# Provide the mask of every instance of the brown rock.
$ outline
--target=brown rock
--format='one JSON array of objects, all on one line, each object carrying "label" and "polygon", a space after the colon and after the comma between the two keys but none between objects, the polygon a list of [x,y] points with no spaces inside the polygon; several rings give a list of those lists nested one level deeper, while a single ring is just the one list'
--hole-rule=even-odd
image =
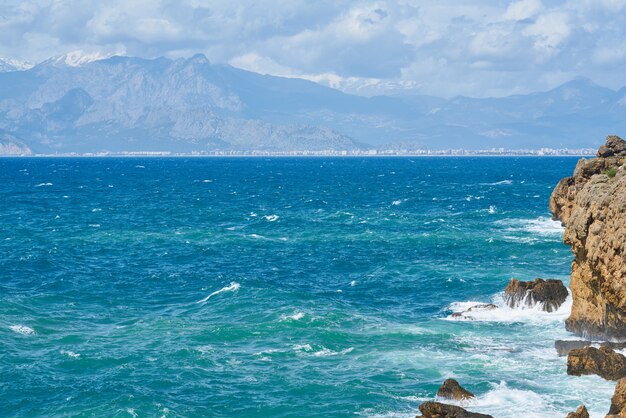
[{"label": "brown rock", "polygon": [[437,392],[437,396],[446,399],[459,400],[463,400],[470,399],[475,397],[473,394],[462,387],[460,385],[455,379],[446,379]]},{"label": "brown rock", "polygon": [[585,406],[581,405],[582,406],[579,406],[575,412],[570,412],[567,416],[567,418],[590,418],[589,414]]},{"label": "brown rock", "polygon": [[626,417],[626,378],[621,378],[618,382],[615,389],[614,394],[611,400],[611,404],[610,409],[608,414],[613,415],[619,417]]},{"label": "brown rock", "polygon": [[574,349],[584,348],[591,345],[591,341],[579,340],[555,340],[555,348],[559,356],[567,356],[570,351]]},{"label": "brown rock", "polygon": [[556,311],[566,299],[568,295],[567,289],[560,280],[545,280],[538,278],[531,282],[520,281],[516,279],[512,279],[506,287],[504,291],[505,295],[505,300],[512,309],[523,305],[531,307],[539,303],[543,303],[543,310],[549,312]]},{"label": "brown rock", "polygon": [[[617,136],[608,136],[606,145],[598,151],[599,158],[579,161],[573,176],[560,181],[553,192],[550,202],[550,208],[555,219],[559,219],[565,225],[564,242],[570,246],[575,257],[572,267],[570,286],[572,293],[572,312],[566,323],[567,329],[581,336],[607,339],[626,338],[626,170],[623,166],[626,155],[626,142]],[[620,167],[612,179],[603,173],[606,169]]]},{"label": "brown rock", "polygon": [[586,347],[584,348],[571,350],[568,355],[567,366],[567,374],[577,376],[595,374],[607,380],[618,380],[626,376],[626,357],[618,353],[607,347],[602,347],[598,349],[594,347]]},{"label": "brown rock", "polygon": [[492,416],[484,414],[470,412],[458,406],[443,404],[442,403],[429,401],[421,404],[419,408],[423,418],[493,418]]}]

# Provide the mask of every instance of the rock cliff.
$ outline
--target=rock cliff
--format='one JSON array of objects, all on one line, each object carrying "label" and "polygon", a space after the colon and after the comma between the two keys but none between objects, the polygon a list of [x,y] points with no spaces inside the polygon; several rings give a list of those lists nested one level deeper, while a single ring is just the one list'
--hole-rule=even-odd
[{"label": "rock cliff", "polygon": [[626,339],[626,169],[624,165],[626,158],[626,141],[616,136],[608,136],[606,144],[599,149],[597,157],[589,160],[581,159],[576,166],[573,176],[562,179],[553,191],[550,201],[550,208],[554,218],[560,220],[565,227],[564,242],[571,246],[575,258],[572,265],[570,285],[573,299],[572,313],[565,323],[568,330],[587,337],[612,338]]}]

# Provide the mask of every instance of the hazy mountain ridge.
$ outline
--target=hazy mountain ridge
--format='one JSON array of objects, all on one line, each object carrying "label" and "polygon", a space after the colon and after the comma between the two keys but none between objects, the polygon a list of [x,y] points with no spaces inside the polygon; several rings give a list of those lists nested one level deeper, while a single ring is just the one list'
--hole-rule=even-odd
[{"label": "hazy mountain ridge", "polygon": [[409,147],[438,148],[490,148],[589,147],[589,138],[600,138],[608,132],[622,132],[626,127],[626,87],[617,92],[597,85],[586,79],[578,79],[547,92],[498,98],[479,99],[459,97],[448,100],[425,96],[407,97],[364,97],[351,95],[304,80],[261,75],[225,65],[211,65],[202,54],[188,59],[169,60],[165,58],[147,59],[123,57],[106,58],[73,56],[52,58],[32,68],[0,73],[0,128],[35,152],[164,151],[185,152],[207,150],[313,150],[366,148],[388,143],[402,143]]}]

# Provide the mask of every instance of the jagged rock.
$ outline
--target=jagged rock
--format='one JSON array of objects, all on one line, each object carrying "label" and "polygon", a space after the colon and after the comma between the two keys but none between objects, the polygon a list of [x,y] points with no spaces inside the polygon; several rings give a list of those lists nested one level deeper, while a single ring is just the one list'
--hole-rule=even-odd
[{"label": "jagged rock", "polygon": [[626,155],[626,141],[622,140],[619,136],[609,135],[606,139],[606,144],[601,146],[598,151],[596,155],[599,157],[605,158],[613,156],[617,156]]},{"label": "jagged rock", "polygon": [[524,305],[530,307],[534,306],[538,303],[543,303],[543,311],[551,312],[557,310],[566,299],[568,295],[567,289],[560,280],[545,280],[538,278],[531,282],[520,281],[516,279],[512,279],[506,287],[504,292],[505,294],[505,300],[512,309]]},{"label": "jagged rock", "polygon": [[[560,181],[551,196],[550,207],[554,218],[560,220],[565,225],[564,242],[571,246],[575,257],[572,267],[570,286],[572,293],[572,312],[566,323],[566,329],[579,335],[605,339],[626,338],[626,170],[623,165],[626,158],[626,142],[617,136],[609,136],[605,145],[598,152],[599,158],[579,161],[573,176]],[[605,174],[607,169],[614,169],[612,178]]]},{"label": "jagged rock", "polygon": [[455,379],[446,379],[442,385],[437,392],[437,396],[446,399],[459,400],[463,400],[470,399],[475,397],[473,394],[462,387],[460,385]]},{"label": "jagged rock", "polygon": [[618,353],[607,347],[602,347],[598,349],[594,347],[586,347],[584,348],[571,350],[568,355],[567,366],[567,374],[577,376],[595,374],[607,380],[618,380],[626,376],[626,357]]},{"label": "jagged rock", "polygon": [[492,310],[497,309],[497,306],[493,304],[479,304],[471,307],[467,310],[467,312],[471,312],[483,310]]},{"label": "jagged rock", "polygon": [[419,407],[419,409],[422,414],[422,418],[494,418],[490,415],[470,412],[458,406],[444,404],[442,403],[429,401],[422,403]]},{"label": "jagged rock", "polygon": [[575,412],[570,412],[567,416],[567,418],[589,418],[589,414],[585,406],[581,405],[582,406],[579,406]]},{"label": "jagged rock", "polygon": [[591,341],[579,340],[555,340],[555,348],[559,356],[567,356],[570,351],[576,349],[587,347],[591,345]]},{"label": "jagged rock", "polygon": [[611,404],[608,417],[614,416],[615,417],[626,417],[626,378],[621,378],[618,382],[615,388],[614,394],[611,400]]}]

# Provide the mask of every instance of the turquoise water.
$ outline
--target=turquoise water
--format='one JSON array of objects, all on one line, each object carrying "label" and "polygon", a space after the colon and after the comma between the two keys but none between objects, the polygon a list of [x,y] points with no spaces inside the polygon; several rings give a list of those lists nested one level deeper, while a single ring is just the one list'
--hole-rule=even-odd
[{"label": "turquoise water", "polygon": [[567,377],[564,362],[553,349],[553,339],[570,337],[562,325],[569,305],[552,314],[501,309],[472,321],[454,321],[447,317],[465,301],[494,302],[509,279],[558,278],[567,282],[572,256],[561,242],[561,227],[549,219],[548,198],[556,182],[573,171],[577,158],[354,158],[196,159],[172,158],[48,159],[0,159],[0,410],[3,416],[169,416],[414,416],[421,401],[432,399],[443,379],[453,376],[479,397],[466,407],[500,417],[562,417],[583,401],[597,417],[607,412],[613,385],[596,377]]}]

